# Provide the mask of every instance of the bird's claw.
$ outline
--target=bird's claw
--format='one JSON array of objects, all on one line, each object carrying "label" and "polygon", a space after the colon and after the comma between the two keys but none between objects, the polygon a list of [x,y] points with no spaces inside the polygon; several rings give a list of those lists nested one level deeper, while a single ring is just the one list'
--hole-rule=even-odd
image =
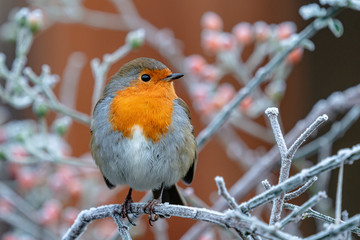
[{"label": "bird's claw", "polygon": [[149,225],[152,226],[153,226],[152,223],[153,222],[157,221],[159,219],[159,215],[153,213],[153,208],[157,205],[161,203],[161,200],[157,199],[152,199],[146,204],[144,208],[144,212],[150,214],[148,215]]},{"label": "bird's claw", "polygon": [[127,218],[130,224],[133,224],[131,225],[135,226],[137,225],[133,222],[128,213],[130,212],[130,204],[134,202],[133,201],[132,198],[126,198],[121,207],[115,208],[114,211],[119,214],[123,218]]}]

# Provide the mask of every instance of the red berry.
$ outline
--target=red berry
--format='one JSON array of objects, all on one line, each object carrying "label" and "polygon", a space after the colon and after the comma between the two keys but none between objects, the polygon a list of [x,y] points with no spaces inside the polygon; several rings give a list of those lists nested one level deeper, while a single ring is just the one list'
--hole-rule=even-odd
[{"label": "red berry", "polygon": [[1,239],[4,240],[19,240],[19,237],[15,234],[11,232],[7,232],[9,233],[5,233],[2,237]]},{"label": "red berry", "polygon": [[286,62],[289,64],[293,65],[297,63],[302,59],[303,53],[303,49],[301,48],[297,48],[293,50],[288,54],[288,56],[286,58]]},{"label": "red berry", "polygon": [[17,174],[17,180],[19,184],[19,186],[23,189],[28,190],[32,188],[36,185],[38,181],[37,174],[33,172],[33,171],[26,168],[21,168],[21,169]]},{"label": "red berry", "polygon": [[223,26],[223,22],[220,16],[217,14],[213,12],[207,12],[202,16],[201,20],[201,24],[204,29],[215,30],[221,30]]},{"label": "red berry", "polygon": [[204,66],[202,70],[202,74],[203,78],[206,82],[210,82],[211,83],[216,82],[219,78],[219,72],[218,68],[213,65],[208,64]]},{"label": "red berry", "polygon": [[245,97],[242,102],[241,101],[240,108],[241,110],[245,110],[245,111],[249,109],[252,105],[253,101],[252,97],[248,96],[249,97]]},{"label": "red berry", "polygon": [[185,61],[185,65],[186,67],[191,73],[196,74],[196,75],[201,73],[203,69],[203,68],[206,64],[206,60],[200,55],[192,55],[188,57],[187,57]]},{"label": "red berry", "polygon": [[42,223],[45,225],[51,225],[57,222],[58,221],[61,214],[61,204],[58,200],[54,199],[49,199],[44,205],[42,209]]},{"label": "red berry", "polygon": [[216,52],[220,50],[222,45],[222,41],[221,36],[219,32],[208,30],[206,30],[202,32],[202,37],[201,39],[202,43],[202,47],[207,51],[212,52]]},{"label": "red berry", "polygon": [[276,34],[277,38],[281,40],[289,38],[296,30],[296,25],[292,22],[285,22],[278,24],[276,28]]},{"label": "red berry", "polygon": [[28,153],[26,149],[23,146],[19,145],[16,145],[12,146],[10,151],[11,153],[11,157],[12,157],[14,161],[20,161],[20,162],[25,160],[26,157],[28,157]]},{"label": "red berry", "polygon": [[235,37],[231,34],[227,33],[224,33],[220,34],[220,41],[221,47],[223,50],[227,50],[228,51],[233,49],[235,45]]},{"label": "red berry", "polygon": [[238,42],[239,42],[244,45],[248,45],[252,41],[253,37],[252,26],[248,23],[244,22],[236,25],[234,27],[232,31]]},{"label": "red berry", "polygon": [[233,86],[232,85],[228,83],[224,83],[218,87],[217,91],[213,99],[213,100],[214,105],[218,108],[221,108],[228,103],[232,99],[235,94],[235,90]]},{"label": "red berry", "polygon": [[254,24],[255,39],[260,42],[267,41],[270,35],[270,28],[265,22],[259,21]]},{"label": "red berry", "polygon": [[0,198],[0,213],[3,214],[7,214],[11,213],[14,209],[14,208],[11,202],[4,198]]}]

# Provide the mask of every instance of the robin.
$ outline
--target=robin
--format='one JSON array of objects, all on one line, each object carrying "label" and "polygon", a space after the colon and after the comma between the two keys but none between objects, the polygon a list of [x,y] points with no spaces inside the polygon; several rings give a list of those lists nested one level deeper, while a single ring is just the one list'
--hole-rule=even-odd
[{"label": "robin", "polygon": [[122,217],[127,219],[133,224],[128,215],[130,205],[133,201],[131,195],[133,189],[141,191],[152,190],[154,198],[145,205],[144,211],[149,214],[149,223],[157,220],[157,215],[152,216],[153,207],[162,202],[167,202],[174,204],[185,205],[185,201],[179,193],[176,184],[181,178],[187,185],[191,183],[193,179],[197,160],[197,151],[193,128],[188,107],[185,102],[176,95],[173,84],[173,80],[183,77],[181,73],[172,73],[170,69],[160,62],[150,58],[138,58],[123,65],[106,86],[102,98],[96,103],[91,124],[91,149],[92,155],[104,178],[106,184],[111,190],[118,184],[127,184],[130,188],[122,207],[118,210]]}]

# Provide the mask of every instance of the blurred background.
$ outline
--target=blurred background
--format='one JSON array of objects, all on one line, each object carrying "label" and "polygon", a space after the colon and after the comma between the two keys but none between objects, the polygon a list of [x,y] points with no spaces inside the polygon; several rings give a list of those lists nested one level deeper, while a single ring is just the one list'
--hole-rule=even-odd
[{"label": "blurred background", "polygon": [[[296,63],[287,80],[287,89],[279,107],[282,118],[283,132],[288,132],[298,120],[304,118],[318,100],[326,98],[334,91],[342,91],[359,83],[360,69],[360,16],[356,11],[346,10],[338,18],[342,21],[345,30],[342,38],[337,38],[327,29],[321,31],[312,39],[316,47],[314,52],[305,50],[300,62]],[[268,1],[260,0],[246,1],[226,0],[173,1],[163,0],[143,1],[135,0],[134,4],[141,16],[159,29],[170,29],[178,41],[184,55],[201,54],[208,62],[214,62],[214,56],[205,52],[201,45],[201,19],[204,13],[210,11],[217,13],[223,20],[223,31],[230,32],[234,26],[240,22],[254,23],[261,20],[269,24],[278,24],[289,20],[296,24],[298,33],[311,21],[304,21],[298,13],[299,7],[314,1],[294,1],[278,0]],[[86,64],[81,72],[75,107],[78,111],[91,115],[91,99],[94,83],[89,61],[94,58],[101,58],[106,53],[111,53],[125,43],[126,32],[87,26],[80,23],[56,23],[47,29],[36,34],[34,43],[29,55],[28,64],[38,75],[41,71],[41,65],[48,64],[51,68],[51,72],[63,76],[70,54],[74,52],[83,52],[86,57]],[[215,136],[200,153],[195,179],[191,186],[198,197],[210,206],[218,199],[216,186],[214,176],[223,176],[228,187],[232,186],[244,172],[236,162],[232,161]],[[360,193],[357,189],[357,185],[360,181],[360,164],[356,163],[345,167],[343,209],[348,210],[350,216],[360,212],[358,201]],[[88,126],[75,121],[66,135],[66,139],[71,146],[71,154],[76,157],[80,157],[89,152],[90,131]],[[135,58],[144,56],[158,59],[167,65],[175,72],[180,71],[146,42],[140,49],[131,52],[111,67],[108,74],[107,80],[125,63]],[[178,96],[184,99],[190,106],[196,135],[206,126],[206,122],[202,121],[201,113],[191,106],[192,101],[185,86],[189,81],[176,82],[175,86]],[[357,121],[345,135],[334,143],[332,153],[344,147],[350,147],[359,143],[360,125]],[[168,219],[170,239],[179,239],[196,221],[172,217]],[[26,6],[26,1],[2,0],[0,4],[0,23],[5,23],[12,8]],[[89,9],[113,13],[118,12],[110,1],[85,0],[84,5]],[[259,147],[270,149],[275,143],[265,143],[245,133],[238,131],[239,136],[252,149]],[[20,111],[4,105],[11,114],[11,119],[35,118],[30,107]],[[11,64],[15,49],[14,42],[0,41],[0,51],[7,55],[7,64]],[[328,192],[329,198],[335,199],[337,170],[331,172],[331,179]],[[128,189],[124,187],[120,192],[107,199],[107,203],[121,203],[126,195]],[[108,237],[116,229],[111,220],[98,227]],[[315,227],[310,219],[302,224],[304,235],[315,232]],[[108,191],[97,170],[92,169],[89,174],[98,181],[103,192]],[[81,205],[88,207],[104,204],[105,200],[93,195],[93,199],[88,201],[95,205]],[[151,232],[139,233],[138,239],[150,239],[154,237]],[[4,233],[11,230],[11,226],[2,223],[0,229]],[[254,47],[249,45],[244,51],[244,57],[249,56]],[[276,175],[279,168],[274,168],[270,179],[277,182]],[[135,192],[134,201],[139,201],[145,193]],[[305,194],[294,202],[302,203],[309,197]],[[55,118],[55,114],[50,113],[47,117],[50,124]],[[141,227],[147,227],[146,216],[143,215]],[[54,90],[57,94],[61,85],[61,81]],[[256,192],[250,194],[239,202],[244,201]],[[229,77],[225,77],[225,81],[233,82]],[[315,162],[316,156],[307,160]],[[329,129],[330,124],[323,129]]]}]

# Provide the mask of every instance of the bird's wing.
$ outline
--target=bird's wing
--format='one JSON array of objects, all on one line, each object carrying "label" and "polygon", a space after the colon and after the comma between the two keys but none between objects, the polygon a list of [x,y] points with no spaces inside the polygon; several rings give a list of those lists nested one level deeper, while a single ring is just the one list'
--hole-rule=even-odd
[{"label": "bird's wing", "polygon": [[[188,184],[189,184],[192,182],[194,175],[196,167],[197,161],[197,150],[195,137],[193,128],[192,131],[192,139],[194,142],[194,151],[193,162],[191,166],[186,174],[183,178],[183,181]],[[178,98],[174,100],[182,107],[184,111],[187,115],[189,119],[189,123],[191,124],[191,120],[190,111],[187,105],[181,98]]]}]

